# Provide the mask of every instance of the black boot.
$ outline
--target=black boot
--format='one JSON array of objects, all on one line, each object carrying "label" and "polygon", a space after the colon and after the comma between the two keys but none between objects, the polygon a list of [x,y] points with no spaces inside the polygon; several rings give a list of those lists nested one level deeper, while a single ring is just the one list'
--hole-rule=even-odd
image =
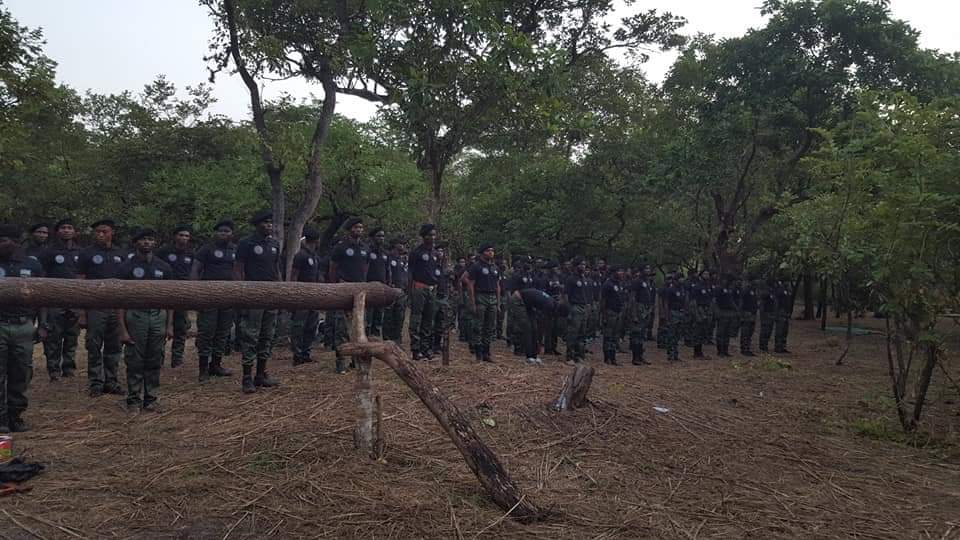
[{"label": "black boot", "polygon": [[225,368],[221,365],[222,360],[220,356],[216,355],[212,355],[209,366],[209,375],[216,377],[224,377],[232,375],[232,371]]},{"label": "black boot", "polygon": [[201,385],[209,381],[210,374],[209,369],[210,371],[209,359],[205,356],[199,356],[199,368],[198,381]]},{"label": "black boot", "polygon": [[477,347],[472,347],[471,350],[475,354],[475,358],[477,362],[482,362],[483,360],[483,354],[482,350],[479,346]]},{"label": "black boot", "polygon": [[490,351],[490,345],[481,346],[482,352],[482,361],[490,363],[494,363]]},{"label": "black boot", "polygon": [[614,349],[609,352],[609,364],[614,366],[618,366],[620,365],[617,360],[616,356],[618,351]]},{"label": "black boot", "polygon": [[695,345],[694,348],[694,353],[693,357],[696,358],[704,358],[703,350],[702,349],[702,345]]},{"label": "black boot", "polygon": [[9,425],[9,431],[15,433],[20,433],[29,431],[30,429],[29,425],[18,415],[10,418]]},{"label": "black boot", "polygon": [[338,354],[335,360],[335,369],[337,374],[342,374],[346,373],[346,370],[343,358]]},{"label": "black boot", "polygon": [[272,387],[279,386],[280,382],[277,380],[272,378],[266,371],[266,362],[258,361],[256,375],[254,379],[254,385],[258,387]]},{"label": "black boot", "polygon": [[634,365],[643,365],[643,360],[642,355],[638,347],[634,347],[631,349],[632,355],[632,359],[631,363]]},{"label": "black boot", "polygon": [[243,366],[242,389],[242,393],[255,393],[256,391],[252,375],[252,366]]}]

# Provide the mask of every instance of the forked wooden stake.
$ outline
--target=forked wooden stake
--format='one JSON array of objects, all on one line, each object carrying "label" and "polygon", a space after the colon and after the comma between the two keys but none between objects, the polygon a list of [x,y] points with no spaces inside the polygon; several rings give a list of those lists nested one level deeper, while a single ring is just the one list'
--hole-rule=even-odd
[{"label": "forked wooden stake", "polygon": [[[380,434],[379,425],[375,431],[376,404],[372,389],[371,366],[371,357],[366,354],[354,354],[352,358],[356,366],[355,393],[358,407],[357,412],[357,423],[354,434],[354,442],[357,449],[367,453],[374,459],[379,459],[384,444],[379,439]],[[354,297],[352,313],[349,328],[350,337],[352,342],[360,344],[369,343],[365,329],[366,291],[360,291]]]}]

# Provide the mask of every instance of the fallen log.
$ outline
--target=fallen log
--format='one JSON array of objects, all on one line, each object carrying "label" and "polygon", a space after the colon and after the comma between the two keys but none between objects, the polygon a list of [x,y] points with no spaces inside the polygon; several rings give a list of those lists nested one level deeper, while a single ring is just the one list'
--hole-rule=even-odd
[{"label": "fallen log", "polygon": [[93,309],[124,308],[128,309],[149,308],[187,310],[240,308],[245,309],[326,310],[348,310],[352,308],[355,296],[362,291],[366,293],[366,305],[373,307],[388,307],[400,296],[401,291],[377,282],[328,284],[319,283],[242,281],[191,281],[171,280],[167,281],[101,280],[76,280],[45,278],[2,278],[0,282],[0,305],[35,307],[67,307]]},{"label": "fallen log", "polygon": [[576,409],[584,406],[590,401],[586,398],[593,380],[594,369],[578,363],[570,375],[564,378],[562,389],[560,394],[553,405],[554,410],[561,411]]},{"label": "fallen log", "polygon": [[520,491],[496,456],[479,437],[468,420],[453,403],[408,360],[405,352],[392,341],[385,342],[345,343],[339,349],[342,354],[372,356],[381,360],[394,370],[397,374],[414,392],[436,418],[460,452],[468,465],[495,503],[514,518],[526,521],[539,519],[545,514]]}]

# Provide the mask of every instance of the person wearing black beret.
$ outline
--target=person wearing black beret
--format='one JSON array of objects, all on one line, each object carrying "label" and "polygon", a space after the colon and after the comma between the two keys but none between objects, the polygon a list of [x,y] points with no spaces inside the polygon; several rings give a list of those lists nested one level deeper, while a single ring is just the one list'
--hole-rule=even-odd
[{"label": "person wearing black beret", "polygon": [[[178,224],[173,229],[173,243],[157,251],[157,256],[170,265],[173,271],[172,279],[179,280],[189,280],[195,256],[195,252],[192,243],[192,226],[184,224]],[[179,310],[172,313],[174,334],[171,346],[171,367],[176,368],[183,364],[184,360],[186,339],[191,325],[188,311]]]},{"label": "person wearing black beret", "polygon": [[35,223],[29,229],[30,236],[26,241],[24,245],[24,252],[26,256],[38,261],[42,253],[48,245],[48,241],[50,232],[50,226],[46,223]]},{"label": "person wearing black beret", "polygon": [[[222,366],[222,358],[228,354],[230,331],[237,317],[234,309],[207,309],[197,312],[197,329],[196,346],[198,357],[198,381],[205,384],[211,376],[222,377],[233,375],[231,371]],[[190,276],[190,280],[234,281],[234,264],[236,260],[236,246],[233,241],[235,227],[232,219],[225,218],[218,221],[213,227],[214,235],[212,241],[203,246],[195,253]]]},{"label": "person wearing black beret", "polygon": [[410,281],[408,296],[410,303],[409,331],[413,360],[432,360],[432,339],[433,321],[437,307],[436,290],[441,272],[435,247],[437,235],[435,226],[431,224],[423,224],[419,231],[423,242],[409,254]]},{"label": "person wearing black beret", "polygon": [[[364,228],[364,223],[361,217],[352,217],[345,222],[344,227],[348,234],[345,239],[331,250],[327,281],[331,283],[347,282],[352,283],[366,282],[369,263],[367,246],[363,244]],[[340,345],[348,340],[346,312],[341,309],[332,313],[333,333],[333,348],[335,352],[335,368],[337,373],[345,373],[346,369],[345,361],[339,351]]]},{"label": "person wearing black beret", "polygon": [[495,262],[495,250],[493,244],[485,243],[478,248],[479,259],[467,271],[467,287],[469,295],[469,307],[475,318],[476,330],[473,335],[474,341],[474,349],[477,361],[492,362],[491,344],[494,339],[497,314],[501,309],[500,301],[501,291],[500,271]]},{"label": "person wearing black beret", "polygon": [[[311,350],[317,335],[319,320],[319,310],[296,310],[291,313],[290,336],[290,342],[293,355],[293,362],[295,366],[314,361],[311,355]],[[304,228],[300,249],[295,255],[291,269],[290,282],[313,283],[324,282],[324,277],[321,271],[321,261],[317,251],[320,234],[316,229],[308,226]]]},{"label": "person wearing black beret", "polygon": [[[255,393],[259,387],[269,388],[279,385],[279,381],[270,376],[266,370],[271,358],[278,312],[274,309],[241,309],[241,333],[243,377],[241,383],[243,393]],[[249,221],[256,229],[254,233],[240,241],[237,248],[233,274],[235,281],[279,281],[280,251],[280,244],[273,236],[273,215],[271,211],[265,210],[254,215]],[[256,376],[252,373],[256,365]]]},{"label": "person wearing black beret", "polygon": [[[80,310],[68,308],[47,308],[46,337],[43,342],[47,371],[51,381],[55,382],[62,378],[73,377],[76,369],[75,355],[80,331],[79,324]],[[73,220],[69,218],[61,218],[54,226],[54,237],[39,257],[46,277],[62,279],[77,279],[78,274],[79,246],[76,241],[76,230]]]}]

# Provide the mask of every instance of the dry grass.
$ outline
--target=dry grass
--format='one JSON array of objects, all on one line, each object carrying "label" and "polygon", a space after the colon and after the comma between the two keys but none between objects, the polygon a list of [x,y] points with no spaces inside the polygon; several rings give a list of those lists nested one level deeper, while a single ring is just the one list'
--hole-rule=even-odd
[{"label": "dry grass", "polygon": [[[84,377],[50,384],[39,361],[29,415],[34,431],[14,437],[17,451],[48,465],[47,472],[30,482],[34,491],[1,500],[0,535],[7,538],[180,537],[242,538],[279,537],[417,537],[472,538],[478,536],[568,538],[645,537],[955,537],[960,529],[960,457],[956,438],[960,427],[956,390],[944,384],[934,387],[926,429],[933,434],[925,448],[857,433],[856,421],[886,422],[892,418],[881,402],[887,387],[881,336],[858,337],[843,366],[833,365],[839,350],[808,323],[795,323],[788,369],[771,369],[769,359],[732,363],[716,359],[673,366],[654,348],[653,367],[598,367],[591,392],[594,406],[571,413],[553,413],[548,408],[569,368],[552,361],[542,369],[523,366],[498,345],[498,365],[475,365],[457,343],[453,366],[426,365],[423,370],[468,416],[530,498],[553,513],[547,520],[525,525],[513,521],[489,501],[455,449],[420,402],[383,364],[374,365],[375,386],[383,398],[387,450],[384,462],[372,462],[352,450],[353,378],[332,374],[332,354],[323,352],[319,363],[293,368],[287,352],[279,350],[273,371],[284,382],[280,388],[243,396],[237,377],[199,387],[190,351],[187,367],[163,370],[162,413],[127,416],[115,396],[87,399]],[[495,420],[493,428],[479,421],[481,416]],[[670,408],[667,414],[654,412],[654,405]],[[236,354],[227,364],[237,369]]]}]

